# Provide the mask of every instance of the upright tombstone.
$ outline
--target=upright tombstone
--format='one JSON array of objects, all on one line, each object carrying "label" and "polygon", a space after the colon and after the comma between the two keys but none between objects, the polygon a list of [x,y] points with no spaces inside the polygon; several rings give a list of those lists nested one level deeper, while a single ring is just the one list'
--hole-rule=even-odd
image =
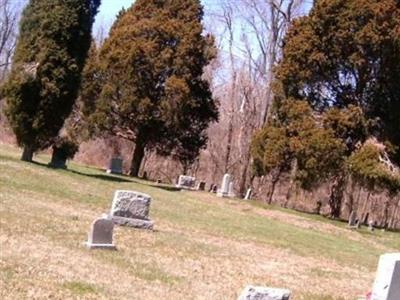
[{"label": "upright tombstone", "polygon": [[122,174],[123,172],[123,162],[122,158],[114,157],[116,158],[112,158],[110,162],[109,167],[107,170],[107,173],[112,174]]},{"label": "upright tombstone", "polygon": [[289,290],[285,289],[280,289],[265,287],[247,286],[242,292],[238,299],[236,300],[289,300],[290,298],[291,293]]},{"label": "upright tombstone", "polygon": [[214,184],[212,183],[209,188],[208,191],[208,192],[212,192],[214,188]]},{"label": "upright tombstone", "polygon": [[134,191],[122,190],[117,190],[114,195],[110,216],[114,224],[138,228],[145,229],[153,229],[154,222],[149,219],[149,213],[151,201],[151,197],[149,195]]},{"label": "upright tombstone", "polygon": [[194,189],[195,185],[195,183],[196,179],[193,177],[184,175],[180,175],[178,181],[178,185],[177,183],[176,187],[186,189]]},{"label": "upright tombstone", "polygon": [[211,191],[212,193],[216,194],[218,189],[218,186],[214,184]]},{"label": "upright tombstone", "polygon": [[400,252],[398,253],[391,253],[385,254],[380,257],[375,280],[372,291],[371,300],[400,300]]},{"label": "upright tombstone", "polygon": [[244,199],[246,200],[250,200],[250,199],[252,195],[252,190],[250,187],[247,191]]},{"label": "upright tombstone", "polygon": [[204,191],[206,186],[206,182],[202,181],[201,180],[198,184],[196,189],[199,191]]},{"label": "upright tombstone", "polygon": [[231,181],[229,184],[229,189],[228,196],[232,198],[235,197],[234,189],[233,187],[234,183]]},{"label": "upright tombstone", "polygon": [[99,249],[97,248],[106,249],[117,249],[113,243],[113,230],[114,224],[110,219],[103,217],[97,219],[92,223],[90,231],[88,235],[88,240],[86,244],[89,249]]},{"label": "upright tombstone", "polygon": [[217,192],[217,196],[220,197],[225,197],[229,196],[229,188],[231,181],[231,175],[229,174],[225,174],[223,178],[220,190]]}]

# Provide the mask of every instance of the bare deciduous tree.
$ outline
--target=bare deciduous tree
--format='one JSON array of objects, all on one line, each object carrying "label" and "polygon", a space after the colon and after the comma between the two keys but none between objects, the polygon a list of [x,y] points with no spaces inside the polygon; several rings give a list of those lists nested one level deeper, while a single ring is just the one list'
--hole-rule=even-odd
[{"label": "bare deciduous tree", "polygon": [[0,0],[0,82],[4,79],[10,67],[11,63],[12,56],[14,52],[16,42],[17,30],[17,26],[20,12],[19,8],[17,4],[13,4],[12,0]]}]

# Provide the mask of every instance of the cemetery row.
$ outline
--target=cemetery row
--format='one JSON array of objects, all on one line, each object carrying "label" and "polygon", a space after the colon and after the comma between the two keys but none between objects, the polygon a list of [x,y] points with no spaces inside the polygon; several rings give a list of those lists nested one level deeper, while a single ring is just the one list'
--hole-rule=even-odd
[{"label": "cemetery row", "polygon": [[[110,212],[101,216],[92,223],[86,244],[89,249],[108,249],[117,250],[113,240],[113,230],[115,225],[132,227],[142,229],[153,230],[154,226],[154,222],[149,218],[150,206],[152,198],[148,195],[135,191],[121,190],[117,190],[114,195]],[[372,290],[364,299],[369,300],[400,300],[400,253],[389,253],[381,256]],[[237,300],[289,300],[291,295],[291,291],[287,289],[253,286],[246,286]],[[216,194],[221,197],[230,196],[229,188],[231,185],[231,178],[229,174],[226,174],[223,179],[221,188]],[[195,178],[181,175],[177,187],[190,188],[194,187]],[[355,217],[352,217],[353,222]]]}]

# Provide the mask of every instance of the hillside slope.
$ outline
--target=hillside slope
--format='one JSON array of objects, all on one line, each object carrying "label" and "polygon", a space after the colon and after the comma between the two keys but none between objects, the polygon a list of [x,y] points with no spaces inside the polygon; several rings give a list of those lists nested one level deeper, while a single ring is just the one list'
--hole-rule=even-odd
[{"label": "hillside slope", "polygon": [[[400,233],[352,231],[345,228],[346,224],[325,220],[319,217],[296,213],[241,200],[220,199],[206,192],[170,191],[153,183],[122,176],[110,176],[103,171],[71,163],[69,170],[53,170],[46,167],[49,157],[39,156],[37,165],[18,161],[20,153],[16,148],[0,144],[0,299],[50,298],[68,299],[235,299],[246,284],[254,284],[288,288],[293,291],[294,299],[353,299],[370,289],[379,255],[400,248]],[[87,250],[83,245],[92,221],[110,208],[113,192],[117,189],[129,189],[149,193],[153,198],[150,215],[155,222],[155,232],[116,227],[114,239],[119,251]]]}]

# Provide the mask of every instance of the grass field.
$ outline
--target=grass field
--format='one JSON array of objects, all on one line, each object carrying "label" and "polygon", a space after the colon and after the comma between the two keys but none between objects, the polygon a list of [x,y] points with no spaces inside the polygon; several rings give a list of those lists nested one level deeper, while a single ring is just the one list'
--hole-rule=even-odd
[{"label": "grass field", "polygon": [[[364,229],[359,231],[347,230],[346,224],[313,216],[267,206],[251,201],[218,198],[206,192],[171,191],[153,183],[122,176],[107,175],[104,171],[71,163],[68,170],[54,170],[46,167],[49,157],[39,154],[36,165],[18,161],[20,153],[17,148],[0,143],[0,299],[235,299],[247,284],[262,285],[292,289],[294,299],[354,299],[370,290],[379,255],[400,249],[400,233],[376,231],[371,233]],[[83,245],[92,221],[110,208],[113,192],[117,189],[129,189],[149,193],[153,198],[150,215],[155,222],[155,231],[145,231],[116,226],[114,238],[118,251],[88,250]]]}]

